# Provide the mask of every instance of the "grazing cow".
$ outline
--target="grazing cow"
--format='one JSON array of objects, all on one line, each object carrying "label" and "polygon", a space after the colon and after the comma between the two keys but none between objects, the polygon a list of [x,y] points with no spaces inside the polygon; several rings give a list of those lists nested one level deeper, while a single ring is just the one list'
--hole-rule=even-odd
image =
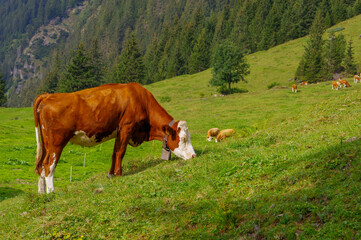
[{"label": "grazing cow", "polygon": [[221,130],[217,136],[216,140],[215,141],[215,142],[219,142],[224,140],[226,138],[232,136],[235,132],[235,130],[233,129],[223,129],[225,130]]},{"label": "grazing cow", "polygon": [[339,82],[332,81],[332,89],[334,90],[338,90],[339,86]]},{"label": "grazing cow", "polygon": [[354,75],[354,83],[356,83],[360,82],[361,84],[360,76],[356,75]]},{"label": "grazing cow", "polygon": [[219,128],[212,128],[208,130],[207,133],[207,139],[208,141],[212,141],[213,137],[217,137],[217,136],[219,132]]},{"label": "grazing cow", "polygon": [[163,148],[170,154],[169,149],[177,156],[185,160],[197,157],[191,143],[191,137],[185,121],[174,121],[172,116],[159,104],[150,92],[137,83],[127,84],[109,84],[72,93],[43,94],[36,98],[33,108],[34,112],[37,147],[35,170],[39,176],[38,193],[45,193],[45,183],[47,193],[54,191],[53,182],[54,172],[64,147],[70,142],[82,146],[90,147],[111,139],[115,137],[115,142],[111,167],[107,177],[122,174],[122,160],[128,144],[134,147],[139,146],[143,141],[158,140],[163,141]]},{"label": "grazing cow", "polygon": [[294,84],[292,86],[292,92],[295,92],[296,94],[297,90],[297,86],[298,85]]},{"label": "grazing cow", "polygon": [[300,84],[301,86],[306,85],[308,85],[308,81],[305,81]]},{"label": "grazing cow", "polygon": [[347,80],[340,80],[339,82],[340,86],[343,86],[344,88],[347,87],[351,87],[351,86],[348,82]]}]

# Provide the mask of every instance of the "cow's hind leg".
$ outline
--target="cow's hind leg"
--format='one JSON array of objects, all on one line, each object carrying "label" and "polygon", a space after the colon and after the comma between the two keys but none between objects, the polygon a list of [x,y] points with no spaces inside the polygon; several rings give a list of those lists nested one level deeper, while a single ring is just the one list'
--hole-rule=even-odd
[{"label": "cow's hind leg", "polygon": [[45,184],[46,186],[46,192],[49,193],[54,191],[54,175],[56,166],[60,157],[62,151],[62,147],[52,147],[48,149],[47,148],[45,157],[43,161],[42,169],[41,173],[39,177],[39,181],[38,185],[39,193],[44,193],[45,191]]}]

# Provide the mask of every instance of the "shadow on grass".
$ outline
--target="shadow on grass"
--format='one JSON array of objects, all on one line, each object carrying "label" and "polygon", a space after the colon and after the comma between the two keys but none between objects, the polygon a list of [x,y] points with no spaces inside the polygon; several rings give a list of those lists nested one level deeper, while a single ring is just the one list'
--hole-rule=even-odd
[{"label": "shadow on grass", "polygon": [[[143,171],[149,168],[151,168],[160,164],[165,161],[159,158],[153,158],[148,161],[129,161],[126,167],[123,171],[123,176],[126,176],[135,174]],[[173,157],[172,159],[169,161],[172,161]]]},{"label": "shadow on grass", "polygon": [[0,187],[0,202],[6,199],[15,197],[20,194],[24,193],[23,191],[18,189],[7,187]]},{"label": "shadow on grass", "polygon": [[[123,176],[126,176],[135,174],[143,171],[149,168],[151,168],[160,164],[167,161],[159,158],[152,158],[148,160],[150,161],[142,161],[132,160],[126,163],[127,164],[123,166]],[[195,149],[195,150],[197,157],[198,157],[205,154],[210,151],[208,150],[210,149],[202,149],[204,150],[199,149]],[[169,161],[173,162],[174,161],[179,161],[183,160],[175,155],[176,154],[171,153],[171,158]]]}]

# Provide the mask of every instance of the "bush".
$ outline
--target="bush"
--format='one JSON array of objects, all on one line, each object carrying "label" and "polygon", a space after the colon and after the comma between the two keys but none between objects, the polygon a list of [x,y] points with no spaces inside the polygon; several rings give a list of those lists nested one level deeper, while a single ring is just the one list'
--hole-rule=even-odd
[{"label": "bush", "polygon": [[273,82],[267,86],[267,89],[271,89],[276,86],[280,86],[280,83],[277,82]]},{"label": "bush", "polygon": [[160,102],[170,102],[171,100],[172,99],[168,96],[161,96],[160,98]]},{"label": "bush", "polygon": [[229,90],[229,88],[227,86],[223,85],[224,86],[220,86],[217,90],[217,92],[221,94],[226,95],[234,93],[245,93],[249,91],[246,89],[235,88],[231,88],[231,90]]}]

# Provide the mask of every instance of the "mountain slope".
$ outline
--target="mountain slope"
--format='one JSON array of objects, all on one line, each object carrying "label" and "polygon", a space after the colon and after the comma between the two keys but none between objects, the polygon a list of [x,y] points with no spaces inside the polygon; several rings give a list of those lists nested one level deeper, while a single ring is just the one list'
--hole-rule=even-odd
[{"label": "mountain slope", "polygon": [[[130,0],[122,1],[117,0],[105,1],[94,0],[84,1],[78,0],[56,1],[50,0],[34,1],[4,0],[5,7],[0,7],[1,24],[0,29],[0,39],[0,59],[2,71],[7,83],[8,90],[9,106],[30,106],[40,85],[52,66],[54,51],[62,52],[61,61],[63,67],[68,63],[74,49],[83,41],[87,47],[95,39],[99,40],[107,70],[108,82],[112,81],[111,77],[112,68],[117,59],[130,32],[134,31],[142,51],[146,56],[147,82],[152,82],[178,75],[206,69],[211,65],[209,60],[199,66],[193,66],[191,62],[193,52],[199,41],[205,41],[208,51],[205,55],[210,56],[213,50],[221,41],[228,39],[240,46],[247,54],[269,48],[289,40],[305,36],[317,10],[322,11],[327,27],[360,13],[360,1],[348,1],[330,0],[320,1],[312,0],[278,1],[259,0],[253,1],[240,0],[234,1],[195,0],[181,1],[169,1],[147,0],[135,2]],[[56,28],[64,23],[66,27],[56,32]],[[53,39],[56,43],[49,44],[48,39]],[[150,52],[155,52],[155,58],[151,57]],[[202,32],[207,34],[201,39]],[[30,56],[26,49],[32,51]],[[260,69],[261,73],[267,69]],[[35,61],[31,56],[35,56]]]}]

